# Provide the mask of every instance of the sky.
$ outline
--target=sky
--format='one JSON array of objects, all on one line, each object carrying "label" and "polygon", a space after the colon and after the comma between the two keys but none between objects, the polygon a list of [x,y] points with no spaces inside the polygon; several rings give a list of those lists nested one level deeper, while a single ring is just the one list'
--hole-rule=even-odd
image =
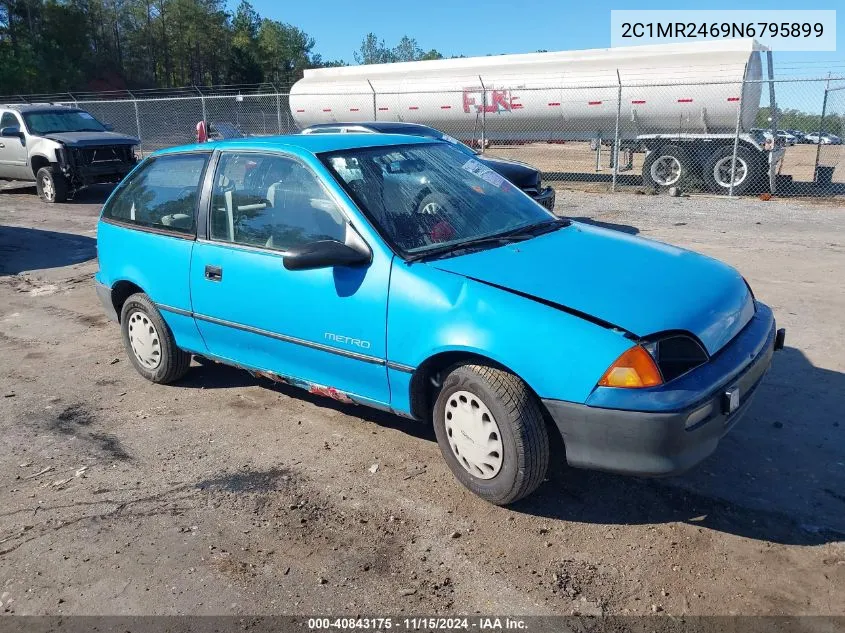
[{"label": "sky", "polygon": [[[250,0],[261,15],[297,26],[316,39],[315,51],[327,59],[340,59],[354,64],[353,54],[369,31],[393,46],[404,34],[414,38],[424,50],[436,49],[446,56],[462,54],[468,56],[509,53],[604,48],[610,45],[610,9],[760,9],[760,21],[766,21],[766,11],[781,9],[839,9],[837,19],[838,52],[776,52],[776,68],[780,76],[826,76],[829,71],[845,76],[845,5],[841,2],[823,1],[805,5],[795,0],[735,1],[710,0],[706,3],[652,2],[648,1],[608,4],[593,1],[565,2],[558,0],[428,0],[422,2],[404,2],[377,0],[315,0],[309,2],[281,2],[277,0]],[[232,10],[237,4],[237,0],[229,0]]]}]

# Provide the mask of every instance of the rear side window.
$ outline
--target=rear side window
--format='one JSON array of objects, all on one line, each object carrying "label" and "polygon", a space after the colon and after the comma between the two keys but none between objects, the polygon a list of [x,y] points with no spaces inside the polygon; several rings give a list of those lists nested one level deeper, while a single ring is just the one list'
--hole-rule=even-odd
[{"label": "rear side window", "polygon": [[179,233],[194,234],[196,227],[195,219],[201,179],[209,154],[177,154],[161,156],[150,160],[123,182],[103,212],[104,218],[145,227],[160,229]]}]

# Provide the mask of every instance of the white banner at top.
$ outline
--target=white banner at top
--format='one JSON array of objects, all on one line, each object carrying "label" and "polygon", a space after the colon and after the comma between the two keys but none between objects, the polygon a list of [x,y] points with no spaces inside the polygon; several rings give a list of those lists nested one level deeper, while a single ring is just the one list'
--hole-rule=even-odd
[{"label": "white banner at top", "polygon": [[611,10],[611,47],[689,42],[708,40],[740,40],[752,38],[768,49],[775,51],[836,51],[836,10],[782,10],[755,9],[751,10]]}]

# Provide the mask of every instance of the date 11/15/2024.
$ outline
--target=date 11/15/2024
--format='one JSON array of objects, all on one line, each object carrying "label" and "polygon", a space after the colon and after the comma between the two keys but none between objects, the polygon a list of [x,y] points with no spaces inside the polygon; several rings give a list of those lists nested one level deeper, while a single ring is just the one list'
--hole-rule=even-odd
[{"label": "date 11/15/2024", "polygon": [[399,630],[410,631],[455,630],[502,631],[516,631],[527,630],[528,624],[525,619],[506,617],[485,617],[477,616],[472,618],[462,617],[421,617],[400,618],[382,617],[348,618],[309,618],[307,622],[308,629],[312,631],[329,630],[355,630],[364,631]]}]

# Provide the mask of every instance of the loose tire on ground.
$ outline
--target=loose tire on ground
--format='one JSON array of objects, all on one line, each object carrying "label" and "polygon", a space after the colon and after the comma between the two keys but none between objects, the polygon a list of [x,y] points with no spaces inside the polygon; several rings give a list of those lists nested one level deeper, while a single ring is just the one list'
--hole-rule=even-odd
[{"label": "loose tire on ground", "polygon": [[688,152],[682,147],[678,145],[666,145],[648,153],[644,161],[642,171],[643,182],[647,186],[662,189],[668,189],[672,187],[684,188],[689,182],[692,170],[692,161]]},{"label": "loose tire on ground", "polygon": [[[708,190],[727,195],[730,191],[730,175],[733,151],[733,145],[723,145],[715,151],[706,159],[703,169],[703,177]],[[737,149],[736,165],[734,171],[734,179],[733,194],[742,195],[752,189],[759,186],[763,172],[760,156],[756,152],[741,144]]]},{"label": "loose tire on ground", "polygon": [[65,202],[68,197],[69,186],[66,178],[56,167],[50,166],[39,168],[36,177],[36,187],[39,197],[44,201],[48,203]]},{"label": "loose tire on ground", "polygon": [[191,354],[178,348],[172,333],[155,306],[146,294],[136,293],[127,298],[121,310],[121,331],[126,352],[135,369],[146,379],[155,383],[166,384],[174,382],[184,376],[190,366]]},{"label": "loose tire on ground", "polygon": [[[435,434],[443,456],[456,478],[471,491],[493,504],[504,505],[512,503],[532,493],[543,481],[547,473],[549,460],[549,440],[544,419],[535,396],[521,379],[507,371],[483,364],[458,364],[448,372],[434,406],[433,417]],[[470,441],[474,453],[467,463],[453,447],[455,439],[450,442],[450,427],[453,439],[463,428],[454,424],[455,412],[462,408],[479,421],[475,431],[467,427],[469,434],[460,437],[465,446]],[[476,456],[489,450],[492,454],[478,469]],[[488,441],[486,445],[470,439],[470,436]],[[493,425],[483,421],[484,414],[493,421]]]}]

